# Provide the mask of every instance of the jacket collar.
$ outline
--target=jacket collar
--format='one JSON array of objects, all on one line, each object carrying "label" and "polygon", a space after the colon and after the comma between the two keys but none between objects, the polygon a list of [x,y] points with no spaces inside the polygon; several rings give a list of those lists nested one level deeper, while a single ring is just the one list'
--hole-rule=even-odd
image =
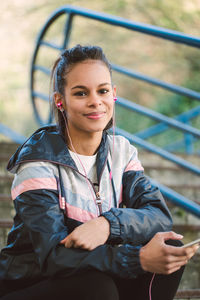
[{"label": "jacket collar", "polygon": [[[26,140],[24,144],[20,146],[10,159],[7,168],[10,172],[15,172],[17,166],[22,163],[26,162],[41,161],[48,161],[56,164],[69,166],[77,170],[76,165],[69,152],[63,137],[59,132],[56,125],[52,125],[50,126],[46,126],[39,129],[35,132]],[[107,133],[104,133],[102,139],[101,143],[98,150],[97,159],[97,177],[99,181],[103,169],[107,159],[108,151],[108,146]]]},{"label": "jacket collar", "polygon": [[107,161],[109,146],[108,144],[107,133],[104,133],[102,137],[102,140],[99,147],[97,155],[97,176],[98,182],[100,182],[100,178],[105,165]]}]

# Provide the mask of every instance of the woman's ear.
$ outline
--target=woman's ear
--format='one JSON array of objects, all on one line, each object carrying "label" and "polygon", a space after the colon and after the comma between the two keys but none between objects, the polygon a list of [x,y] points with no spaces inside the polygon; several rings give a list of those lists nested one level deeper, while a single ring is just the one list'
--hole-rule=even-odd
[{"label": "woman's ear", "polygon": [[64,108],[64,103],[63,98],[61,94],[57,92],[54,92],[53,97],[56,107],[61,111],[64,111],[65,107]]},{"label": "woman's ear", "polygon": [[113,98],[116,98],[117,94],[116,89],[116,85],[113,85]]},{"label": "woman's ear", "polygon": [[56,92],[54,92],[53,95],[53,99],[55,103],[56,107],[60,101],[61,103],[62,101],[62,97],[60,93]]}]

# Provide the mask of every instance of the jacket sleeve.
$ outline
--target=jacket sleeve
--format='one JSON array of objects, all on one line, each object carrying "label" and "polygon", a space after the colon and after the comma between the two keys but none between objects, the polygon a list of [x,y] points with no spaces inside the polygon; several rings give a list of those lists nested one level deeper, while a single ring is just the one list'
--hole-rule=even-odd
[{"label": "jacket sleeve", "polygon": [[135,278],[138,274],[143,273],[139,259],[139,255],[140,247],[132,246],[128,244],[117,247],[109,245],[103,245],[98,247],[92,251],[77,249],[72,248],[68,249],[58,243],[66,236],[67,229],[64,223],[64,218],[63,213],[60,209],[58,203],[58,196],[55,190],[36,190],[23,193],[15,200],[16,209],[28,231],[30,239],[37,257],[38,262],[43,275],[46,276],[51,276],[57,274],[64,276],[68,276],[82,270],[96,269],[100,271],[109,273],[126,278]]},{"label": "jacket sleeve", "polygon": [[168,231],[172,229],[172,220],[171,215],[163,198],[158,188],[152,186],[149,179],[144,175],[143,168],[138,158],[136,149],[133,146],[134,152],[131,158],[126,166],[124,170],[122,181],[122,201],[124,208],[111,208],[109,211],[102,214],[110,223],[110,232],[109,241],[115,243],[130,243],[133,245],[145,245],[157,232]]},{"label": "jacket sleeve", "polygon": [[[59,243],[67,234],[68,231],[64,219],[64,214],[59,205],[58,196],[58,192],[54,186],[48,189],[42,188],[42,181],[32,177],[31,182],[32,189],[27,190],[26,186],[28,178],[23,183],[23,192],[19,194],[19,184],[14,187],[13,194],[17,193],[14,203],[17,213],[28,233],[34,251],[41,271],[44,276],[50,276],[58,274],[60,276],[69,276],[75,273],[83,270],[96,269],[100,271],[109,273],[126,278],[134,278],[139,274],[144,272],[141,267],[139,259],[139,255],[140,247],[136,247],[128,244],[115,247],[107,244],[98,247],[92,251],[70,248],[69,250]],[[28,170],[23,170],[20,175],[25,178],[25,172]],[[40,183],[40,188],[36,190],[35,185]],[[48,185],[51,182],[45,179]]]}]

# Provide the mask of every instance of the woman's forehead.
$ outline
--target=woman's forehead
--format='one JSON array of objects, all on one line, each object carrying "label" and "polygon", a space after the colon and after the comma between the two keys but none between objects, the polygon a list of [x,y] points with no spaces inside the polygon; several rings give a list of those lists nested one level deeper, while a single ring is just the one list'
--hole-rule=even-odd
[{"label": "woman's forehead", "polygon": [[71,68],[67,75],[67,84],[68,86],[77,85],[86,85],[90,83],[93,83],[98,85],[104,83],[104,82],[111,83],[111,79],[110,72],[108,68],[105,64],[105,63],[99,60],[88,60],[78,63]]}]

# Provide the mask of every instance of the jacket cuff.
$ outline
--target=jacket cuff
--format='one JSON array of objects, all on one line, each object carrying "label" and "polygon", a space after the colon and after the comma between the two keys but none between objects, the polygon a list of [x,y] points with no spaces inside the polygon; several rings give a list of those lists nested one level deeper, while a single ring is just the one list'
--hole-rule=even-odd
[{"label": "jacket cuff", "polygon": [[141,246],[133,246],[129,244],[124,244],[126,245],[120,245],[118,246],[121,251],[120,250],[120,254],[122,261],[122,265],[123,267],[121,271],[122,271],[122,273],[126,270],[126,274],[123,274],[121,275],[125,278],[133,279],[138,277],[138,276],[148,272],[144,271],[141,265],[140,258],[140,254]]},{"label": "jacket cuff", "polygon": [[122,242],[122,238],[121,237],[122,235],[120,223],[118,218],[114,215],[112,211],[111,210],[106,212],[105,212],[100,215],[104,217],[105,217],[109,223],[110,225],[110,233],[109,237],[107,241],[109,242],[113,242],[117,243],[117,244]]}]

